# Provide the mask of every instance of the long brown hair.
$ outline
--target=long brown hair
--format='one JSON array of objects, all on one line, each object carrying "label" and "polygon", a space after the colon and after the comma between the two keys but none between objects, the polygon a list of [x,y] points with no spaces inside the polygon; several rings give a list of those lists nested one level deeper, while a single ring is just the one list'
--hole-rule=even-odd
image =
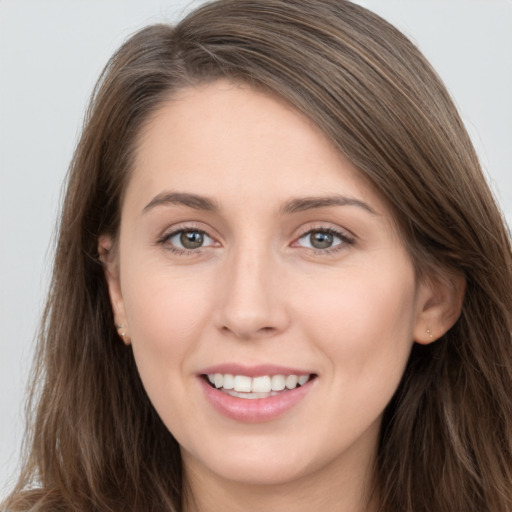
[{"label": "long brown hair", "polygon": [[512,510],[512,262],[510,240],[499,211],[486,184],[467,133],[441,81],[414,45],[398,31],[371,12],[344,0],[221,0],[196,9],[176,26],[158,25],[146,28],[130,38],[110,60],[94,92],[81,138],[71,165],[59,231],[52,285],[40,335],[31,394],[27,457],[19,483],[3,506],[10,510],[142,511],[180,510],[184,484],[178,446],[150,404],[139,379],[131,350],[121,343],[115,329],[97,246],[100,234],[117,234],[121,204],[141,127],[166,98],[178,88],[224,77],[278,94],[315,122],[376,187],[390,204],[419,275],[464,274],[467,288],[461,315],[454,327],[441,339],[427,347],[415,345],[401,383],[384,416],[374,478],[384,512],[456,511],[503,512]]}]

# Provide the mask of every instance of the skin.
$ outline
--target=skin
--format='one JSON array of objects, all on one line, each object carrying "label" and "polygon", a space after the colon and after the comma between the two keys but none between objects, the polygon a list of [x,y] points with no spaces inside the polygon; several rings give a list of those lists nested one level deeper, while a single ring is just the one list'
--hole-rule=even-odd
[{"label": "skin", "polygon": [[[211,510],[207,504],[216,503],[215,510],[372,511],[377,501],[368,499],[382,413],[397,388],[413,343],[432,343],[452,325],[458,314],[458,301],[449,287],[419,282],[389,210],[377,192],[309,120],[281,100],[245,86],[221,81],[180,91],[160,108],[141,133],[134,168],[122,207],[121,226],[115,252],[114,241],[105,236],[98,241],[105,266],[116,323],[123,324],[124,343],[131,343],[143,384],[162,420],[180,443],[188,488],[184,510]],[[202,368],[224,363],[251,365],[273,363],[317,374],[309,392],[299,403],[278,418],[258,423],[243,423],[221,415],[207,402],[198,374]],[[299,211],[281,211],[291,201],[306,197],[321,198],[338,194],[361,203],[312,207]],[[212,211],[160,199],[170,191],[208,197],[219,209]],[[202,248],[180,250],[180,230],[205,232]],[[311,248],[311,230],[325,238],[326,230],[335,230],[331,248]]]}]

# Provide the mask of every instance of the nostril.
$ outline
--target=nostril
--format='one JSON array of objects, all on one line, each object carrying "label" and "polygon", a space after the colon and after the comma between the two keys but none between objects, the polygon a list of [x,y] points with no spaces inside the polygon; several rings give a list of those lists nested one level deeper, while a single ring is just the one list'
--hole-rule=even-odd
[{"label": "nostril", "polygon": [[223,325],[221,329],[224,333],[233,335],[241,339],[250,339],[260,337],[263,335],[270,335],[278,330],[274,327],[270,326],[266,326],[252,329],[245,326],[240,326],[238,329],[234,326]]}]

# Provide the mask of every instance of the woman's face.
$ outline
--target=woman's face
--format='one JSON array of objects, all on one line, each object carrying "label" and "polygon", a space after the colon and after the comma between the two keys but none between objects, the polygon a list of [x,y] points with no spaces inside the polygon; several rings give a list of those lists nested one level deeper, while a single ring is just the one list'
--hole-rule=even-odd
[{"label": "woman's face", "polygon": [[374,457],[382,413],[400,381],[414,339],[427,341],[424,313],[428,308],[429,290],[416,282],[413,267],[384,201],[308,119],[278,99],[244,86],[221,81],[180,91],[158,111],[144,129],[138,147],[133,175],[126,191],[117,254],[107,273],[116,322],[124,323],[144,386],[160,417],[181,445],[185,467],[190,473],[241,482],[272,483],[287,482],[333,470],[355,477],[366,472]]}]

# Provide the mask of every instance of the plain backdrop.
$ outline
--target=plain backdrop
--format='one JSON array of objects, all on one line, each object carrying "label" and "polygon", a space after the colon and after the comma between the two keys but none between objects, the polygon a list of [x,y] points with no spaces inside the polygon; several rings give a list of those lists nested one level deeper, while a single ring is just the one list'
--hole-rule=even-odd
[{"label": "plain backdrop", "polygon": [[[18,464],[22,436],[24,390],[31,362],[34,336],[47,287],[52,255],[52,233],[56,222],[62,182],[77,139],[88,98],[97,77],[112,52],[134,31],[150,23],[175,20],[201,1],[170,0],[0,0],[0,498],[4,495]],[[486,174],[508,220],[512,220],[512,2],[508,0],[360,0],[359,2],[393,22],[416,42],[441,75],[460,110],[481,158]]]}]

